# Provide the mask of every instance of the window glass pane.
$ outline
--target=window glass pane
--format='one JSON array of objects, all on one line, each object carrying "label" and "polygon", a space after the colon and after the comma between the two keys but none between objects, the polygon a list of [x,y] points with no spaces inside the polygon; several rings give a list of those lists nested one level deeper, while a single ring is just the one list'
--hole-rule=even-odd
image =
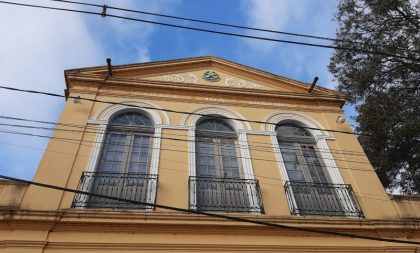
[{"label": "window glass pane", "polygon": [[302,145],[302,150],[304,158],[313,182],[320,183],[327,183],[327,179],[323,170],[322,167],[315,150],[313,146],[306,145]]},{"label": "window glass pane", "polygon": [[215,131],[230,132],[234,132],[234,130],[232,127],[222,120],[217,119],[213,119],[209,118],[211,119],[207,119],[200,121],[200,122],[197,126],[197,130]]},{"label": "window glass pane", "polygon": [[123,114],[116,117],[111,121],[111,125],[117,125],[115,126],[122,125],[128,125],[147,126],[151,126],[153,125],[150,119],[145,116],[144,115],[137,112],[129,112]]},{"label": "window glass pane", "polygon": [[114,156],[114,161],[119,162],[121,162],[123,159],[123,153],[121,152],[116,152]]},{"label": "window glass pane", "polygon": [[[149,149],[150,136],[135,135],[135,133],[122,129],[123,133],[118,133],[119,130],[118,125],[128,125],[151,126],[154,124],[145,116],[136,112],[130,112],[118,116],[111,121],[110,128],[113,124],[117,126],[113,128],[107,135],[102,154],[98,171],[102,171],[122,173],[130,172],[131,173],[146,173],[147,169]],[[128,162],[123,160],[128,158]],[[132,141],[129,143],[130,138]]]},{"label": "window glass pane", "polygon": [[120,172],[122,165],[123,155],[123,151],[126,144],[125,142],[127,137],[125,134],[108,133],[106,139],[98,171],[107,172]]},{"label": "window glass pane", "polygon": [[134,135],[133,138],[133,144],[130,155],[130,159],[128,167],[128,172],[131,173],[147,173],[148,154],[149,152],[149,142],[150,136]]},{"label": "window glass pane", "polygon": [[215,148],[213,140],[210,138],[197,138],[196,147],[197,175],[198,176],[215,176],[216,174],[215,157],[214,150]]},{"label": "window glass pane", "polygon": [[291,181],[293,181],[304,182],[305,180],[303,172],[299,170],[289,170],[287,171],[290,182]]},{"label": "window glass pane", "polygon": [[311,137],[311,134],[306,130],[294,124],[284,124],[276,126],[276,130],[277,136],[292,137]]},{"label": "window glass pane", "polygon": [[230,139],[220,139],[220,147],[222,159],[222,171],[223,177],[238,178],[240,177],[240,175],[238,163],[238,158],[236,152],[235,141]]},{"label": "window glass pane", "polygon": [[279,143],[281,152],[283,159],[290,181],[305,181],[304,174],[302,170],[302,166],[299,162],[298,155],[299,155],[299,151],[295,146],[293,143],[281,142]]},{"label": "window glass pane", "polygon": [[102,171],[106,172],[107,171],[111,171],[112,169],[112,162],[104,162],[102,166]]}]

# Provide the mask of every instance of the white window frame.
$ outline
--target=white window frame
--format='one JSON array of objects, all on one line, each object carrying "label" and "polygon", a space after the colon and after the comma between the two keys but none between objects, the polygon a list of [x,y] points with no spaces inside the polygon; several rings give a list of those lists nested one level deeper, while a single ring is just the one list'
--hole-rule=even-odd
[{"label": "white window frame", "polygon": [[[281,124],[281,122],[295,122],[299,125],[302,125],[311,128],[326,129],[323,126],[314,120],[297,113],[277,113],[266,116],[263,121],[270,124],[261,124],[261,129],[269,132],[269,133],[275,154],[276,159],[279,166],[280,173],[284,181],[290,181],[287,172],[285,164],[281,152],[275,129],[276,125]],[[336,140],[328,131],[324,131],[312,129],[305,129],[315,138],[317,150],[322,150],[321,155],[322,162],[325,164],[327,172],[332,184],[344,184],[344,181],[327,143],[327,140]],[[353,209],[353,203],[349,203],[343,199],[340,198],[341,204],[347,209]],[[296,202],[294,198],[293,191],[291,202],[296,206]]]},{"label": "white window frame", "polygon": [[[196,139],[196,126],[200,119],[208,115],[215,115],[228,118],[225,121],[235,130],[238,135],[237,142],[239,146],[239,155],[241,156],[242,172],[245,179],[254,179],[254,175],[253,170],[246,132],[253,131],[248,121],[245,125],[238,121],[230,120],[229,118],[240,118],[245,119],[243,116],[224,107],[205,107],[192,111],[193,114],[185,114],[181,124],[185,125],[189,127],[188,137],[189,147],[188,145],[189,157],[189,176],[196,176],[196,157],[195,153],[196,149],[195,143]],[[189,196],[191,206],[196,206],[196,189],[190,189]],[[249,197],[250,203],[258,203],[258,196],[254,196],[249,190]],[[260,214],[256,209],[254,214]]]},{"label": "white window frame", "polygon": [[[107,107],[102,110],[98,111],[94,117],[88,121],[88,124],[99,124],[98,134],[96,136],[95,143],[90,156],[86,172],[95,172],[98,166],[104,141],[105,141],[107,130],[110,120],[115,115],[123,113],[127,111],[138,111],[151,119],[155,127],[153,135],[153,139],[152,143],[149,169],[149,173],[152,174],[158,175],[160,150],[161,143],[162,129],[163,126],[160,114],[154,110],[148,109],[138,109],[133,107],[121,105],[113,105]],[[148,190],[147,203],[152,203],[155,199],[156,201],[157,179],[148,184]],[[118,103],[130,103],[140,106],[146,102],[136,101],[122,101]],[[165,124],[170,124],[168,115],[164,114],[166,120]],[[85,186],[86,189],[81,189],[84,191],[88,191],[89,186]],[[148,103],[145,105],[157,107]],[[151,211],[154,209],[146,209],[146,211]]]}]

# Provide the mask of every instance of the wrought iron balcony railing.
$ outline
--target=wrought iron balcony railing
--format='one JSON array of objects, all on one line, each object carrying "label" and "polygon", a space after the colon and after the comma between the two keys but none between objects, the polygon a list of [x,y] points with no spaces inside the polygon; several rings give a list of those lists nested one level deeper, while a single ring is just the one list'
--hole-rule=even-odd
[{"label": "wrought iron balcony railing", "polygon": [[[157,180],[157,175],[148,174],[126,173],[91,172],[84,172],[80,180],[78,188],[80,190],[102,195],[137,201],[147,203],[155,203]],[[72,207],[95,208],[131,209],[155,209],[150,206],[134,204],[123,201],[113,200],[105,198],[90,196],[83,194],[76,194],[73,202]]]},{"label": "wrought iron balcony railing", "polygon": [[334,216],[344,216],[363,217],[363,214],[358,202],[352,189],[351,185],[341,184],[329,184],[305,182],[286,182],[285,187],[290,209],[293,215],[311,215]]},{"label": "wrought iron balcony railing", "polygon": [[190,176],[189,181],[189,190],[190,194],[189,197],[190,208],[193,209],[203,211],[239,212],[254,212],[263,213],[264,211],[258,180],[251,179],[229,178],[201,177]]}]

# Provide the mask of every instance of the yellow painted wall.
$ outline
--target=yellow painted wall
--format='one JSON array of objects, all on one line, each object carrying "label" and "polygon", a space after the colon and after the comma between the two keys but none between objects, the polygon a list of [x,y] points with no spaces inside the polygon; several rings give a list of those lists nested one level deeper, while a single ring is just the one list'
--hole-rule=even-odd
[{"label": "yellow painted wall", "polygon": [[[287,252],[333,252],[338,249],[342,252],[380,252],[398,250],[402,252],[415,252],[416,247],[354,239],[307,234],[294,231],[276,230],[214,219],[190,214],[181,214],[157,208],[155,211],[78,209],[70,208],[75,194],[32,186],[16,185],[2,182],[0,186],[0,208],[4,209],[0,218],[0,252],[74,252],[78,250],[85,252],[132,252],[136,250],[159,252],[171,250],[198,252],[206,251],[229,252],[236,250],[246,250],[250,252],[272,251]],[[335,218],[318,216],[298,217],[290,214],[279,163],[277,162],[271,135],[263,123],[243,123],[248,143],[254,177],[259,180],[265,214],[229,214],[236,216],[298,226],[336,230],[367,235],[419,240],[420,232],[418,200],[397,198],[392,200],[386,193],[362,149],[355,135],[324,131],[330,137],[326,141],[345,184],[351,184],[366,218]],[[252,96],[246,98],[230,94],[221,97],[216,94],[166,89],[157,90],[149,87],[146,80],[139,87],[123,84],[119,85],[111,84],[106,79],[100,84],[90,81],[70,81],[70,96],[79,96],[86,98],[119,103],[130,103],[141,107],[148,106],[186,112],[193,112],[205,108],[224,111],[251,121],[264,121],[272,115],[299,115],[315,122],[320,128],[351,132],[350,125],[336,123],[337,116],[342,115],[339,103],[332,98],[331,102],[325,101],[283,98],[278,100],[268,98],[257,103]],[[105,116],[115,105],[83,100],[75,104],[72,99],[68,99],[58,123],[80,125],[80,132],[68,131],[55,131],[34,177],[34,181],[76,189],[82,174],[95,159],[92,155],[98,135],[99,124],[106,124]],[[156,203],[181,208],[189,208],[188,198],[189,160],[189,126],[193,115],[155,110],[162,120],[162,136],[159,154],[158,181]],[[266,90],[277,90],[271,83]],[[149,77],[153,81],[159,80],[159,77]],[[75,129],[67,127],[56,125],[62,129]],[[261,83],[263,79],[256,78],[256,83]],[[258,149],[257,145],[264,146],[264,150]],[[289,90],[286,86],[278,90]],[[405,218],[418,219],[413,222]],[[245,80],[253,80],[249,75]],[[184,141],[178,141],[169,138],[176,138]]]},{"label": "yellow painted wall", "polygon": [[[357,196],[366,217],[380,219],[397,217],[397,212],[389,200],[378,178],[365,156],[361,156],[363,151],[355,136],[331,132],[334,139],[328,142],[345,183],[351,184]],[[86,170],[96,135],[91,133],[79,133],[56,131],[54,137],[81,140],[71,143],[58,139],[51,140],[47,149],[59,151],[67,154],[46,152],[42,160],[34,180],[72,188],[76,188],[82,172]],[[162,137],[184,139],[186,142],[162,139],[160,155],[159,180],[157,203],[184,207],[188,207],[188,152],[188,129],[169,129],[163,128]],[[288,215],[289,213],[284,191],[284,181],[274,154],[266,151],[259,151],[251,146],[256,145],[272,147],[272,143],[269,136],[257,133],[263,128],[260,123],[250,123],[254,132],[247,134],[251,156],[260,159],[252,161],[255,178],[259,179],[262,190],[265,209],[270,215]],[[131,93],[130,97],[135,96],[137,100],[145,100],[161,108],[175,108],[179,111],[191,112],[203,107],[223,107],[231,111],[236,112],[248,120],[262,121],[266,116],[280,111],[289,114],[294,113],[303,115],[317,122],[327,129],[347,131],[351,130],[347,124],[336,124],[336,118],[341,114],[339,108],[332,112],[317,112],[310,108],[299,110],[293,110],[269,108],[262,108],[220,105],[221,103],[181,101],[173,98],[155,99],[143,99],[140,94]],[[73,194],[58,192],[31,186],[25,195],[22,204],[22,208],[31,208],[45,210],[53,210],[70,207]],[[91,119],[111,105],[86,101],[76,105],[70,98],[66,104],[65,108],[59,122],[72,124],[85,125],[88,119]],[[189,115],[167,112],[171,125],[180,126],[182,120]],[[118,102],[131,99],[118,97],[87,95],[82,94],[83,97],[95,98],[99,100]],[[356,152],[360,154],[356,157],[351,154],[343,154],[340,150]],[[184,150],[180,152],[170,150],[178,150]],[[383,213],[384,208],[389,211]],[[72,95],[81,95],[77,93]]]}]

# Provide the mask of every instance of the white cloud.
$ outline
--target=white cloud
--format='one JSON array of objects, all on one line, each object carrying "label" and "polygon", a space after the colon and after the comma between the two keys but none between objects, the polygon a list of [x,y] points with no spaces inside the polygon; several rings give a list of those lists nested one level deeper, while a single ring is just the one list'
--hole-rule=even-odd
[{"label": "white cloud", "polygon": [[[59,15],[51,11],[43,10],[38,10],[22,7],[2,5],[0,9],[0,30],[2,34],[0,42],[0,85],[53,92],[63,94],[64,84],[63,71],[68,68],[98,64],[103,58],[101,48],[97,46],[89,33],[82,17],[78,14],[71,14],[63,13]],[[56,121],[63,107],[64,99],[0,90],[0,115],[7,115],[19,117],[52,121]],[[7,170],[8,174],[28,178],[32,176],[39,160],[42,152],[34,152],[30,150],[21,149],[0,143],[1,160],[0,165],[1,170]],[[47,140],[34,137],[26,137],[1,133],[0,140],[9,143],[39,147],[45,147]],[[26,1],[26,3],[35,3],[38,1]],[[19,131],[29,131],[20,129],[12,129]],[[41,134],[49,134],[47,131]]]},{"label": "white cloud", "polygon": [[[242,8],[249,26],[282,31],[292,32],[334,37],[335,25],[332,21],[332,13],[335,11],[336,3],[322,0],[313,1],[299,0],[284,0],[280,1],[276,0],[242,0]],[[334,87],[331,76],[327,68],[329,61],[331,50],[318,48],[263,41],[250,40],[245,44],[249,49],[244,57],[256,61],[266,62],[267,65],[271,65],[274,72],[281,75],[287,74],[287,76],[302,81],[311,82],[314,76],[320,76],[320,84],[330,88]],[[270,33],[252,32],[253,35],[298,41],[304,41],[325,44],[330,44],[325,41],[312,40],[282,35],[277,35]],[[305,80],[301,79],[306,76]]]},{"label": "white cloud", "polygon": [[[158,26],[151,24],[120,19],[109,17],[105,17],[91,24],[94,31],[97,30],[96,35],[104,41],[111,41],[110,47],[106,48],[107,56],[113,59],[115,64],[126,64],[130,61],[135,62],[141,62],[150,61],[150,39],[152,35],[156,30]],[[116,7],[137,10],[142,10],[150,12],[168,13],[172,10],[177,8],[180,4],[182,0],[163,0],[159,1],[133,0],[120,1],[114,0],[109,0],[105,2],[108,6],[118,6]],[[134,13],[118,11],[112,9],[108,9],[108,13],[123,16],[131,17],[148,20],[156,20],[156,16],[144,15]],[[100,0],[97,3],[103,4],[104,1]]]},{"label": "white cloud", "polygon": [[[39,90],[63,94],[65,83],[63,73],[65,69],[77,68],[89,66],[104,65],[107,57],[116,57],[117,61],[113,61],[114,65],[127,63],[126,59],[132,57],[132,61],[150,61],[149,43],[155,28],[149,25],[96,16],[85,16],[81,14],[29,8],[2,4],[0,10],[0,85],[28,89]],[[8,115],[18,117],[50,121],[57,121],[64,104],[64,99],[0,90],[0,115]],[[31,179],[34,174],[42,155],[42,151],[18,148],[18,147],[0,143],[0,173]],[[106,4],[136,9],[140,5],[145,9],[151,11],[167,11],[171,8],[175,8],[180,1],[176,0],[160,1],[115,1],[107,1]],[[34,137],[29,137],[0,133],[0,142],[5,142],[17,145],[45,148],[48,140]],[[37,4],[55,6],[65,6],[61,3],[33,1],[14,1],[29,4]],[[49,131],[30,131],[23,129],[13,129],[0,126],[0,130],[4,129],[39,133],[45,135],[50,135]],[[66,8],[81,9],[81,6],[65,4]],[[3,118],[0,122],[6,122]]]},{"label": "white cloud", "polygon": [[[287,25],[292,23],[296,20],[302,18],[302,7],[299,1],[288,0],[284,1],[272,0],[253,0],[249,1],[242,1],[242,5],[241,9],[246,13],[248,26],[273,30],[283,30]],[[271,50],[275,47],[275,43],[252,40],[247,40],[252,46],[264,51]],[[253,35],[271,36],[271,33],[263,33],[252,32]]]}]

